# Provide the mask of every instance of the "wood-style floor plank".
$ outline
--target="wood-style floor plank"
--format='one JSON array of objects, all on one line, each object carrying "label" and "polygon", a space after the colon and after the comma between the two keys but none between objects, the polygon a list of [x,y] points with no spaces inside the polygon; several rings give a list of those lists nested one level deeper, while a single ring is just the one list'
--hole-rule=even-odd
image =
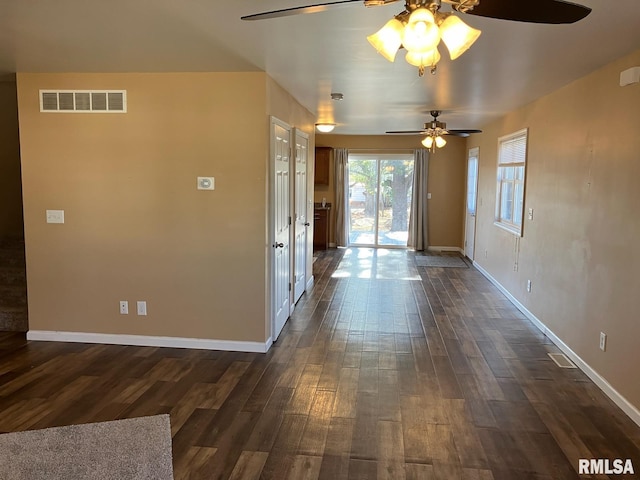
[{"label": "wood-style floor plank", "polygon": [[314,287],[303,295],[277,342],[267,354],[103,345],[27,342],[22,334],[0,332],[0,433],[165,413],[171,417],[175,479],[304,479],[509,480],[520,479],[555,480],[601,477],[578,476],[579,459],[629,458],[640,473],[640,429],[579,370],[558,369],[546,354],[559,350],[474,268],[436,268],[416,266],[415,253],[401,250],[337,249],[321,252],[314,264]]}]

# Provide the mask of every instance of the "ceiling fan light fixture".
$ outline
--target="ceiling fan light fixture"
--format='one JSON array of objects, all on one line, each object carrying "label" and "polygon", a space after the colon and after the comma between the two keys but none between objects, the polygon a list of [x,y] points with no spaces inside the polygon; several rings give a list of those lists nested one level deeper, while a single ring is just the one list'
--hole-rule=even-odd
[{"label": "ceiling fan light fixture", "polygon": [[322,133],[329,133],[334,130],[334,129],[336,125],[335,123],[318,123],[315,125],[317,130]]},{"label": "ceiling fan light fixture", "polygon": [[433,137],[429,136],[428,136],[424,138],[421,143],[425,148],[430,149],[433,147],[433,143],[434,141]]},{"label": "ceiling fan light fixture", "polygon": [[391,62],[394,62],[396,53],[402,44],[402,38],[404,26],[402,22],[396,18],[394,18],[389,21],[377,32],[367,37],[367,39],[372,46],[386,59]]},{"label": "ceiling fan light fixture", "polygon": [[441,56],[437,48],[435,48],[427,52],[421,53],[417,53],[410,51],[406,54],[405,59],[408,64],[418,67],[420,77],[424,74],[425,69],[429,68],[432,74],[436,71],[437,63],[441,60]]},{"label": "ceiling fan light fixture", "polygon": [[446,141],[442,136],[438,135],[439,136],[435,137],[435,144],[437,148],[441,148],[445,146],[447,142]]},{"label": "ceiling fan light fixture", "polygon": [[450,58],[454,60],[464,53],[468,49],[470,48],[480,35],[481,31],[473,28],[469,26],[457,16],[453,15],[448,15],[440,24],[440,35],[450,54]]},{"label": "ceiling fan light fixture", "polygon": [[[457,58],[473,45],[480,35],[482,31],[470,27],[455,14],[439,12],[440,0],[406,0],[405,10],[390,20],[377,32],[367,37],[371,45],[386,59],[393,63],[400,48],[404,48],[408,53],[405,57],[408,63],[418,67],[419,76],[423,76],[426,67],[431,67],[431,74],[435,73],[436,65],[440,59],[440,55],[437,50],[440,41],[444,42],[452,60]],[[478,4],[478,0],[450,0],[456,4],[460,2],[459,11],[466,12]]]},{"label": "ceiling fan light fixture", "polygon": [[408,51],[417,53],[430,51],[437,47],[440,40],[440,34],[439,29],[435,22],[435,17],[431,11],[423,7],[417,9],[412,12],[402,32],[402,44]]},{"label": "ceiling fan light fixture", "polygon": [[436,21],[433,12],[427,8],[421,7],[412,11],[407,20],[407,25],[413,25],[419,23],[428,23],[435,24]]},{"label": "ceiling fan light fixture", "polygon": [[409,64],[418,67],[435,67],[440,60],[441,56],[437,48],[431,50],[423,53],[418,53],[410,51],[406,54],[405,59]]}]

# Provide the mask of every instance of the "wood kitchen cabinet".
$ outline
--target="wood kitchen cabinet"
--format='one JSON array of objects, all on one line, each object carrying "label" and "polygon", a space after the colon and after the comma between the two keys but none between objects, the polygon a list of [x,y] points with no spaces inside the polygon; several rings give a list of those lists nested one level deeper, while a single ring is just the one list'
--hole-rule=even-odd
[{"label": "wood kitchen cabinet", "polygon": [[330,171],[330,161],[332,149],[331,147],[315,147],[315,168],[314,185],[329,185]]}]

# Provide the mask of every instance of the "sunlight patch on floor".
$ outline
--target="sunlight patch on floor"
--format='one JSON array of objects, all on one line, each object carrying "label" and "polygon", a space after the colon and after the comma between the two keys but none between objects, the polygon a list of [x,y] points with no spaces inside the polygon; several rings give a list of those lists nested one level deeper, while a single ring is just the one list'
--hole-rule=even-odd
[{"label": "sunlight patch on floor", "polygon": [[331,278],[385,279],[389,279],[411,281],[420,281],[421,279],[417,271],[406,250],[388,249],[361,247],[348,247],[338,267]]}]

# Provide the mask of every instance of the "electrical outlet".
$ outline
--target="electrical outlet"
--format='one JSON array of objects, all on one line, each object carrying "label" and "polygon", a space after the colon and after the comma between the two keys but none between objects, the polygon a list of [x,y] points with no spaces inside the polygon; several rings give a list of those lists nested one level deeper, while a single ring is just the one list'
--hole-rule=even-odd
[{"label": "electrical outlet", "polygon": [[606,339],[607,337],[605,333],[604,332],[600,332],[600,338],[599,347],[602,351],[606,351]]},{"label": "electrical outlet", "polygon": [[137,301],[137,315],[146,316],[147,314],[147,308],[146,301]]},{"label": "electrical outlet", "polygon": [[528,211],[528,219],[531,221],[533,221],[534,216],[534,212],[533,208],[529,208]]},{"label": "electrical outlet", "polygon": [[119,304],[119,308],[120,314],[125,315],[129,313],[128,308],[128,301],[120,301]]},{"label": "electrical outlet", "polygon": [[530,293],[531,293],[531,290],[532,284],[531,280],[527,280],[527,292]]}]

